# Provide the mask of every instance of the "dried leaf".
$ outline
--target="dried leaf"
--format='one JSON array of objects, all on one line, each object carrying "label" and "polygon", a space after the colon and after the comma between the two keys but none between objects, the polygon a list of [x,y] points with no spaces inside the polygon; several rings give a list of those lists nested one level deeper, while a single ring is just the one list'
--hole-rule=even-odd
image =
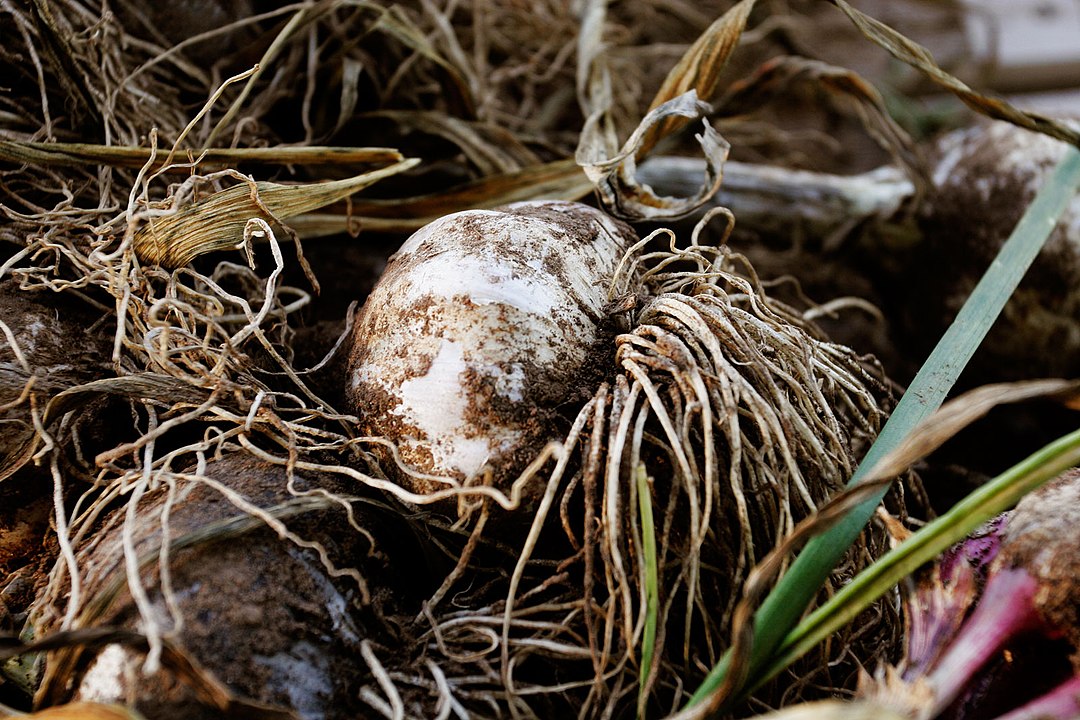
[{"label": "dried leaf", "polygon": [[338,134],[354,116],[361,94],[360,85],[362,76],[365,69],[363,62],[347,56],[341,59],[341,88],[338,113],[335,125],[330,135],[334,136]]},{"label": "dried leaf", "polygon": [[698,137],[708,164],[706,179],[700,190],[688,198],[661,197],[635,179],[636,162],[646,157],[660,140],[679,129],[692,119],[705,116],[712,111],[710,106],[699,98],[699,93],[711,94],[715,88],[720,71],[736,45],[755,0],[743,0],[710,26],[670,72],[653,102],[653,106],[617,153],[612,114],[611,82],[600,34],[604,9],[603,2],[590,3],[585,10],[579,52],[578,93],[587,117],[580,135],[576,159],[596,185],[601,200],[611,213],[630,220],[672,218],[687,214],[705,203],[720,186],[723,162],[727,159],[729,145],[705,120],[703,133]]},{"label": "dried leaf", "polygon": [[[720,74],[737,45],[756,0],[743,0],[711,24],[669,72],[650,106],[651,110],[693,89],[702,100],[709,101],[716,89]],[[659,140],[673,133],[685,125],[687,120],[677,117],[671,117],[654,127],[645,137],[637,153],[638,160],[649,154]]]},{"label": "dried leaf", "polygon": [[591,193],[593,185],[574,160],[563,160],[529,167],[510,174],[492,176],[456,187],[442,193],[391,200],[352,200],[350,215],[322,213],[301,215],[292,219],[289,224],[301,238],[318,237],[354,229],[372,229],[390,232],[411,232],[439,217],[465,209],[490,208],[519,201],[547,199],[577,200]]},{"label": "dried leaf", "polygon": [[707,162],[706,177],[698,192],[687,198],[658,197],[648,186],[642,185],[635,179],[637,154],[652,128],[672,118],[687,118],[704,117],[712,108],[697,98],[696,91],[690,90],[685,94],[664,103],[649,112],[616,155],[610,157],[602,145],[587,143],[588,125],[582,134],[582,141],[577,150],[576,159],[595,186],[602,202],[615,215],[632,220],[671,218],[688,214],[702,205],[719,189],[722,179],[722,167],[727,158],[730,146],[707,121],[703,121],[704,132],[697,136]]},{"label": "dried leaf", "polygon": [[364,114],[365,118],[387,118],[402,127],[438,136],[456,145],[473,165],[484,175],[512,173],[526,166],[538,163],[539,159],[511,133],[505,129],[489,123],[463,120],[440,112],[404,111],[381,111]]},{"label": "dried leaf", "polygon": [[881,22],[864,14],[850,6],[845,0],[827,0],[838,7],[866,37],[897,58],[923,72],[928,78],[949,90],[975,111],[992,118],[1006,121],[1023,128],[1039,132],[1080,147],[1080,132],[1058,121],[1036,113],[1021,111],[1002,99],[989,97],[974,91],[964,83],[940,68],[934,61],[929,51]]},{"label": "dried leaf", "polygon": [[604,53],[603,31],[606,17],[606,0],[587,0],[579,14],[581,27],[578,34],[577,49],[576,87],[579,103],[587,122],[603,122],[602,138],[589,138],[592,143],[599,143],[613,153],[618,146],[610,116],[613,98],[609,71]]},{"label": "dried leaf", "polygon": [[200,255],[217,250],[237,248],[243,243],[245,226],[251,218],[260,218],[269,222],[279,221],[332,204],[378,181],[413,167],[419,163],[419,159],[411,159],[345,180],[307,185],[283,185],[265,182],[238,185],[217,193],[172,215],[148,219],[147,224],[138,230],[134,239],[134,250],[141,261],[169,268],[181,267]]},{"label": "dried leaf", "polygon": [[[210,148],[191,153],[200,165],[221,165],[234,166],[239,163],[294,165],[336,165],[373,164],[384,165],[402,161],[403,157],[398,151],[390,148],[363,147],[293,146],[278,147],[236,148]],[[140,168],[146,166],[153,156],[153,149],[146,147],[93,145],[95,144],[24,142],[0,140],[0,161],[49,167],[71,167],[83,165],[106,165],[114,167]],[[191,173],[186,156],[176,170]],[[148,168],[154,172],[164,165],[162,158]]]}]

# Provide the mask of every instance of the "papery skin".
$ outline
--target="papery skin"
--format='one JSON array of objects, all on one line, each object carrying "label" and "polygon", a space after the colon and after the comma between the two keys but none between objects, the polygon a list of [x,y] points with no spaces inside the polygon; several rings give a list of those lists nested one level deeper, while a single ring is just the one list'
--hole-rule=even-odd
[{"label": "papery skin", "polygon": [[[637,237],[630,228],[583,204],[550,201],[514,204],[497,210],[471,210],[440,218],[415,233],[392,258],[382,278],[356,316],[356,327],[349,365],[348,405],[359,417],[363,431],[395,442],[404,463],[422,472],[446,477],[448,482],[476,480],[486,468],[494,473],[497,486],[511,482],[547,441],[558,438],[558,406],[591,396],[613,333],[609,325],[609,288],[624,254]],[[435,481],[400,476],[413,492],[429,492],[447,487]]]}]

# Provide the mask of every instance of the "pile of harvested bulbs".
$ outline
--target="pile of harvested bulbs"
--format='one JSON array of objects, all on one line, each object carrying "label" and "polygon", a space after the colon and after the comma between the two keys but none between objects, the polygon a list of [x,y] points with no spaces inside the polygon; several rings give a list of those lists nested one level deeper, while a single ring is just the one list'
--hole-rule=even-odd
[{"label": "pile of harvested bulbs", "polygon": [[[633,177],[636,163],[689,122],[715,113],[705,99],[751,17],[752,1],[668,14],[651,5],[532,10],[519,3],[201,2],[162,10],[127,0],[0,3],[0,64],[11,92],[0,100],[0,717],[237,718],[665,717],[679,712],[731,647],[753,569],[848,481],[895,406],[898,389],[863,344],[835,342],[815,319],[869,311],[865,299],[814,297],[741,252],[781,225],[785,248],[802,229],[774,212],[769,190],[818,180],[812,172],[742,166],[763,196],[737,236],[740,201],[701,211],[718,189],[731,146],[707,120],[691,152],[704,153],[705,185],[665,198]],[[1003,540],[977,611],[960,629],[956,649],[921,656],[904,637],[899,598],[887,598],[735,708],[740,713],[853,692],[864,668],[892,667],[903,646],[909,663],[861,690],[889,712],[936,714],[981,692],[967,689],[1000,644],[964,649],[1000,593],[1018,591],[1009,629],[1071,635],[1070,598],[1047,611],[1037,588],[1049,577]],[[716,105],[751,154],[787,135],[750,116],[781,86],[805,77],[842,96],[893,158],[917,156],[869,84],[817,61],[788,58],[755,71]],[[888,192],[842,181],[846,230],[896,218],[922,222],[929,236],[951,222],[946,193],[913,210],[916,172],[906,165],[858,177],[882,177]],[[823,599],[885,551],[885,528],[869,525],[817,593]],[[903,477],[885,502],[901,523],[926,508],[917,477]],[[613,52],[615,36],[651,49],[655,64]],[[1038,706],[1059,701],[1076,686],[1070,668]],[[1020,535],[1033,510],[1020,506],[1004,532]],[[782,43],[763,33],[741,41],[759,51]],[[959,167],[967,145],[940,158]],[[1047,491],[1072,498],[1076,488],[1064,482]],[[651,105],[641,88],[660,86]]]},{"label": "pile of harvested bulbs", "polygon": [[741,578],[782,535],[841,485],[884,417],[888,394],[882,379],[850,349],[830,343],[791,309],[770,301],[756,282],[733,271],[740,258],[724,247],[663,248],[592,207],[567,202],[536,202],[446,216],[414,234],[393,257],[346,337],[347,370],[340,379],[358,436],[339,448],[362,447],[365,453],[347,464],[330,443],[274,453],[247,438],[242,417],[230,431],[205,420],[204,439],[164,455],[179,460],[193,451],[199,462],[173,470],[170,461],[86,497],[60,559],[27,618],[36,638],[68,638],[34,668],[38,704],[76,702],[128,703],[146,717],[211,717],[259,708],[310,717],[349,717],[368,709],[404,708],[421,717],[434,705],[479,714],[492,702],[537,714],[633,710],[646,606],[642,599],[650,574],[658,578],[662,626],[652,631],[651,696],[677,702],[677,678],[713,662],[725,644]]}]

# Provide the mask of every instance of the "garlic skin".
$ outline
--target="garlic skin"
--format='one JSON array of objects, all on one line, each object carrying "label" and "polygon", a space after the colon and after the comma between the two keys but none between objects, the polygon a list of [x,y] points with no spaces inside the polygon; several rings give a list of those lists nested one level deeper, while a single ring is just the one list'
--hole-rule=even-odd
[{"label": "garlic skin", "polygon": [[[349,364],[348,403],[367,434],[386,437],[397,445],[403,462],[416,470],[458,482],[476,480],[490,467],[497,487],[507,487],[548,441],[562,436],[555,407],[592,391],[610,350],[609,288],[620,260],[637,237],[630,228],[587,206],[564,201],[519,203],[494,210],[471,210],[442,217],[413,234],[391,259],[384,274],[357,315]],[[448,487],[442,483],[401,476],[398,480],[410,491],[427,493]]]}]

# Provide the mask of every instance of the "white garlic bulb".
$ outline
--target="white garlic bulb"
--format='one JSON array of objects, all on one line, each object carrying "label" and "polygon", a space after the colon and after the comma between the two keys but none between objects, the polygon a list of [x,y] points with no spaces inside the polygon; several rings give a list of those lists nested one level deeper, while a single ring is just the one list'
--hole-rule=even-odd
[{"label": "white garlic bulb", "polygon": [[[603,358],[610,353],[609,288],[621,258],[636,238],[632,230],[595,209],[576,203],[548,201],[513,204],[497,210],[466,211],[440,218],[415,233],[394,256],[357,317],[349,365],[348,402],[368,434],[382,436],[397,444],[402,460],[415,469],[457,482],[476,480],[489,468],[498,487],[510,483],[549,440],[563,437],[557,407],[593,392],[599,376],[612,365]],[[426,492],[445,488],[437,483],[399,478],[411,491]]]}]

